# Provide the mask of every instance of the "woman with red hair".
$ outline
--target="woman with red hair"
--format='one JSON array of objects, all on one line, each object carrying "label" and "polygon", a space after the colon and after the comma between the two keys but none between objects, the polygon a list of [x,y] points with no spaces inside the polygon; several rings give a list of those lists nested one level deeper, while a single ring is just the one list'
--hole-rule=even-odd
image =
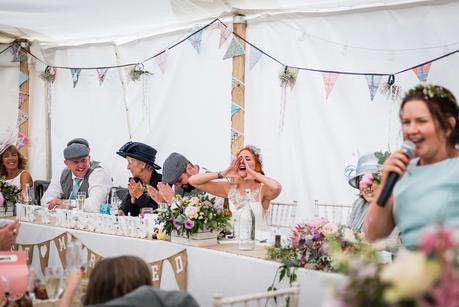
[{"label": "woman with red hair", "polygon": [[[282,188],[280,183],[275,180],[264,175],[260,153],[258,149],[252,146],[246,146],[238,152],[237,157],[224,171],[213,173],[198,174],[190,177],[189,183],[196,188],[211,194],[229,199],[230,209],[234,217],[237,216],[237,211],[242,208],[246,190],[250,190],[252,201],[251,207],[255,216],[255,224],[257,230],[267,230],[266,217],[266,213],[272,200],[276,198],[280,193]],[[220,180],[226,178],[231,180]]]}]

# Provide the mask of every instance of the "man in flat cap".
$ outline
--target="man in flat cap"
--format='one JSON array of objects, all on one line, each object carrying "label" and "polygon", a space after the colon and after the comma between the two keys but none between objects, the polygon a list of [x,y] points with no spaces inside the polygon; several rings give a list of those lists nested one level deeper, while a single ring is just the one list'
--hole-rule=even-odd
[{"label": "man in flat cap", "polygon": [[63,200],[72,199],[76,199],[78,192],[85,192],[87,196],[82,209],[89,212],[100,212],[100,205],[105,202],[109,194],[112,183],[111,177],[107,171],[101,166],[99,162],[92,161],[89,154],[90,150],[88,142],[84,139],[78,138],[70,141],[64,151],[64,163],[66,167],[62,172],[59,178],[53,178],[48,188],[41,199],[42,206],[46,206],[51,210],[64,204]]}]

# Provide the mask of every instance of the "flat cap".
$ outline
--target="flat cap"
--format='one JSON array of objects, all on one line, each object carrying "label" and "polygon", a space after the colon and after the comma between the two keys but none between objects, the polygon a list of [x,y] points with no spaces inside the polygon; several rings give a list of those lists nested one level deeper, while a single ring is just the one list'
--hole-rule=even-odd
[{"label": "flat cap", "polygon": [[89,149],[86,145],[78,143],[74,143],[67,146],[64,150],[64,156],[65,160],[76,160],[85,157],[89,155]]},{"label": "flat cap", "polygon": [[162,181],[168,184],[172,185],[176,183],[181,175],[185,172],[187,164],[189,163],[189,160],[181,154],[175,152],[170,154],[165,161],[163,165],[163,174]]}]

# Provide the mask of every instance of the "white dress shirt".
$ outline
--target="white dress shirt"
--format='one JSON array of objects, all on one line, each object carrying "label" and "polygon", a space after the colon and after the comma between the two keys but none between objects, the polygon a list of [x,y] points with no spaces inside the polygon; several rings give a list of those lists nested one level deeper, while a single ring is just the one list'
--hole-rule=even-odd
[{"label": "white dress shirt", "polygon": [[[83,210],[89,212],[93,212],[100,213],[100,205],[105,202],[106,202],[112,185],[112,180],[110,175],[108,171],[102,167],[93,170],[88,179],[88,196],[85,201],[83,206]],[[49,202],[54,199],[59,199],[63,196],[63,191],[60,182],[60,176],[56,177],[53,177],[50,184],[48,188],[42,197],[41,201],[41,205],[47,207]],[[72,178],[74,181],[75,177],[72,172]]]}]

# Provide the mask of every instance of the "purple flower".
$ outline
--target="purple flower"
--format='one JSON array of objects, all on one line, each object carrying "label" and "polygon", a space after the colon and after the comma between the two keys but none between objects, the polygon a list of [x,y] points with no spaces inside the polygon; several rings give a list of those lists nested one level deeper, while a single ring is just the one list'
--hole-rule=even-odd
[{"label": "purple flower", "polygon": [[206,207],[211,207],[212,205],[213,204],[209,201],[207,200],[203,202],[203,205]]},{"label": "purple flower", "polygon": [[185,228],[190,230],[191,229],[193,228],[194,224],[195,223],[191,220],[186,220],[184,224]]},{"label": "purple flower", "polygon": [[222,210],[223,208],[222,204],[218,203],[219,204],[215,204],[214,207],[216,210]]},{"label": "purple flower", "polygon": [[173,222],[174,228],[178,229],[182,224],[178,219],[174,219]]}]

